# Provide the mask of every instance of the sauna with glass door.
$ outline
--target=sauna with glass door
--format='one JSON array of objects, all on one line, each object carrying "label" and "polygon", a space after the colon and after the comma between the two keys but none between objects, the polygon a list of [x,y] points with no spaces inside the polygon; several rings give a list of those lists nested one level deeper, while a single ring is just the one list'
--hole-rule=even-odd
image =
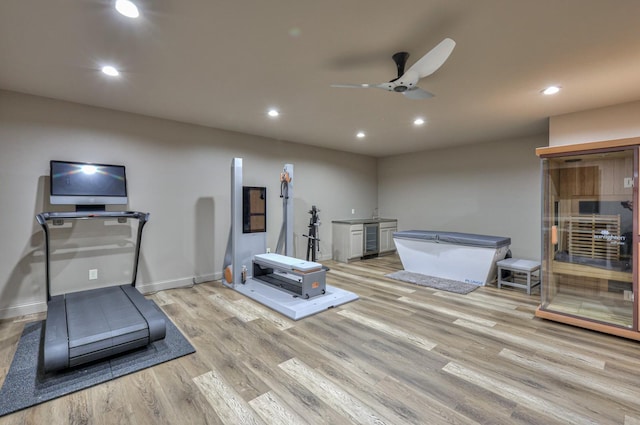
[{"label": "sauna with glass door", "polygon": [[619,141],[590,143],[577,145],[540,148],[536,151],[542,162],[542,267],[541,304],[535,314],[539,317],[633,339],[640,340],[637,293],[638,229],[637,187],[638,183],[638,147],[640,139],[626,139]]}]

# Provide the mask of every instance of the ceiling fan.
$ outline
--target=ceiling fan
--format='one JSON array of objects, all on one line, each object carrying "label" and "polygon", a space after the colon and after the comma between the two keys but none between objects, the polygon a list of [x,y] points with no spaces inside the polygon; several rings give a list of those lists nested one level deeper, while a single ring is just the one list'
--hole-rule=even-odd
[{"label": "ceiling fan", "polygon": [[408,52],[401,52],[395,53],[392,57],[397,67],[398,77],[386,83],[374,84],[333,84],[332,87],[345,88],[377,88],[401,93],[406,97],[412,99],[424,99],[433,97],[433,94],[422,89],[417,86],[419,80],[432,74],[442,66],[452,52],[456,44],[451,38],[446,38],[437,45],[415,63],[405,72],[404,70],[406,62],[409,56]]}]

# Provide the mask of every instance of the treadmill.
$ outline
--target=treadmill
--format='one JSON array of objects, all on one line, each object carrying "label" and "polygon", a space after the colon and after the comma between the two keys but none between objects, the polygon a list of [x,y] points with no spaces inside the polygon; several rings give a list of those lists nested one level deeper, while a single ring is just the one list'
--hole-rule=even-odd
[{"label": "treadmill", "polygon": [[[143,347],[154,341],[164,339],[166,332],[165,318],[157,309],[152,301],[146,299],[135,287],[142,231],[149,218],[149,213],[130,211],[121,212],[103,211],[77,211],[75,212],[43,212],[36,215],[36,219],[43,229],[45,234],[46,291],[48,308],[44,334],[43,367],[45,373],[55,372],[123,353],[136,348]],[[50,270],[49,221],[59,225],[64,219],[105,219],[116,218],[123,223],[127,219],[135,219],[139,220],[132,280],[129,284],[87,290],[52,296],[50,289]]]}]

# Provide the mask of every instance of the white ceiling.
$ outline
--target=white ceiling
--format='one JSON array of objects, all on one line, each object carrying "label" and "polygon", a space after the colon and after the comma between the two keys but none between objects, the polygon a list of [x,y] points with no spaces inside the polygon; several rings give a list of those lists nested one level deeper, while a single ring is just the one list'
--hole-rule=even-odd
[{"label": "white ceiling", "polygon": [[[640,0],[404,0],[386,1],[360,0],[137,0],[142,17],[132,20],[115,13],[112,0],[0,0],[0,88],[289,141],[376,156],[382,156],[545,133],[549,116],[640,100]],[[396,77],[396,69],[390,55],[403,49],[411,53],[407,68],[445,37],[452,37],[458,45],[442,68],[419,84],[437,97],[412,101],[399,94],[376,89],[342,89],[329,87],[333,83],[381,83]],[[97,71],[106,63],[115,64],[123,74],[112,80]],[[552,83],[564,87],[555,97],[542,96],[539,91]],[[266,116],[267,107],[279,107],[282,116],[274,120]],[[425,117],[427,124],[417,129],[411,123],[416,116]],[[365,140],[354,137],[358,129],[367,132]]]}]

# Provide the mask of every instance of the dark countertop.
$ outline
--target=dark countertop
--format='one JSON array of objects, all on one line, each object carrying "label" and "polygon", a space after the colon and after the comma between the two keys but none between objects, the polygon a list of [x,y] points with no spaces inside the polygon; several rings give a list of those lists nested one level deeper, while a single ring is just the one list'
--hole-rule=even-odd
[{"label": "dark countertop", "polygon": [[362,218],[360,219],[351,219],[337,220],[333,220],[332,223],[351,224],[349,225],[356,224],[364,224],[375,223],[392,222],[396,222],[397,220],[398,219],[379,218],[375,219],[371,218]]}]

